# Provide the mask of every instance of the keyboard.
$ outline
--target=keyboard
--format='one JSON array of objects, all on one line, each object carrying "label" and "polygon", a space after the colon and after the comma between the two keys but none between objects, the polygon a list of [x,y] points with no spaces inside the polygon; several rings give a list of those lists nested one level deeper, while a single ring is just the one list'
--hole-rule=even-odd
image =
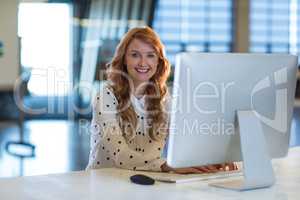
[{"label": "keyboard", "polygon": [[179,174],[171,173],[151,172],[144,172],[142,173],[152,178],[157,181],[171,183],[183,183],[197,181],[201,181],[215,179],[220,179],[232,177],[238,177],[243,175],[242,170],[236,170],[232,171],[222,171],[214,173],[193,174]]}]

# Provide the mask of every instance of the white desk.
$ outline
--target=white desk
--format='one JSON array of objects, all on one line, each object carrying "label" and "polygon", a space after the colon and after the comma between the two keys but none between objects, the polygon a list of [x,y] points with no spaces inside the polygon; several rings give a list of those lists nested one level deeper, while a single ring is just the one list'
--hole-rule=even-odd
[{"label": "white desk", "polygon": [[151,186],[145,186],[133,184],[129,180],[129,176],[138,172],[116,169],[102,169],[98,170],[73,172],[69,173],[38,176],[11,178],[0,179],[0,200],[21,199],[31,199],[42,200],[47,199],[52,200],[63,199],[67,200],[72,199],[80,199],[84,200],[93,199],[98,200],[102,199],[143,200],[149,199],[154,200],[162,199],[164,200],[203,199],[207,200],[212,199],[221,199],[225,200],[230,199],[244,199],[255,200],[259,199],[268,200],[274,199],[287,200],[300,200],[300,147],[290,149],[289,156],[283,159],[273,161],[273,166],[275,170],[277,181],[273,187],[264,189],[241,192],[227,190],[211,187],[207,185],[208,181],[177,184],[172,184],[157,182]]}]

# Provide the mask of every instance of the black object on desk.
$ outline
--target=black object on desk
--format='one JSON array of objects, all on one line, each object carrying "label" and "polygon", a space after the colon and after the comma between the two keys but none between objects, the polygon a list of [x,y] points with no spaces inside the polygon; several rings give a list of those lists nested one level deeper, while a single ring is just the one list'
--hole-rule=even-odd
[{"label": "black object on desk", "polygon": [[147,185],[153,185],[155,182],[156,181],[152,178],[142,174],[137,174],[130,177],[131,182],[136,183],[134,184]]}]

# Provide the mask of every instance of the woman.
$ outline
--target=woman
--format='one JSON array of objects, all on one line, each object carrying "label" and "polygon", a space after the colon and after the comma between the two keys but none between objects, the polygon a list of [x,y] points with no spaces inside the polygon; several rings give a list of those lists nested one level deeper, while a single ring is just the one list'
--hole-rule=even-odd
[{"label": "woman", "polygon": [[[216,165],[187,168],[174,169],[168,166],[165,161],[161,156],[164,147],[167,134],[168,121],[168,115],[167,110],[168,106],[167,99],[168,92],[166,82],[170,72],[170,65],[164,54],[164,47],[156,33],[149,27],[143,28],[133,28],[125,35],[119,44],[107,71],[108,82],[103,87],[100,93],[96,96],[93,106],[93,117],[91,126],[92,130],[91,137],[91,150],[87,169],[91,169],[105,167],[116,167],[137,170],[141,170],[162,171],[166,172],[173,171],[177,173],[193,173],[216,172],[225,165]],[[231,164],[229,169],[235,169],[235,165]]]}]

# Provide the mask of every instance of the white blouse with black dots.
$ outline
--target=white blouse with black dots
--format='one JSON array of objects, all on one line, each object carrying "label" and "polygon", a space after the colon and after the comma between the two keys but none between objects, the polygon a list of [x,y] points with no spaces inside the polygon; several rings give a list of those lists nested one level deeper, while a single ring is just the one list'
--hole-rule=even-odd
[{"label": "white blouse with black dots", "polygon": [[96,96],[93,105],[93,118],[91,124],[91,133],[89,162],[86,169],[93,169],[110,167],[114,167],[137,170],[161,171],[161,165],[166,161],[161,158],[162,153],[165,143],[165,138],[158,141],[152,140],[147,132],[144,125],[146,124],[147,116],[143,111],[144,103],[144,98],[138,99],[132,95],[131,98],[131,102],[137,114],[138,120],[137,131],[136,129],[135,137],[131,140],[127,142],[123,135],[116,115],[117,113],[116,108],[118,103],[112,91],[105,83],[103,87]]}]

